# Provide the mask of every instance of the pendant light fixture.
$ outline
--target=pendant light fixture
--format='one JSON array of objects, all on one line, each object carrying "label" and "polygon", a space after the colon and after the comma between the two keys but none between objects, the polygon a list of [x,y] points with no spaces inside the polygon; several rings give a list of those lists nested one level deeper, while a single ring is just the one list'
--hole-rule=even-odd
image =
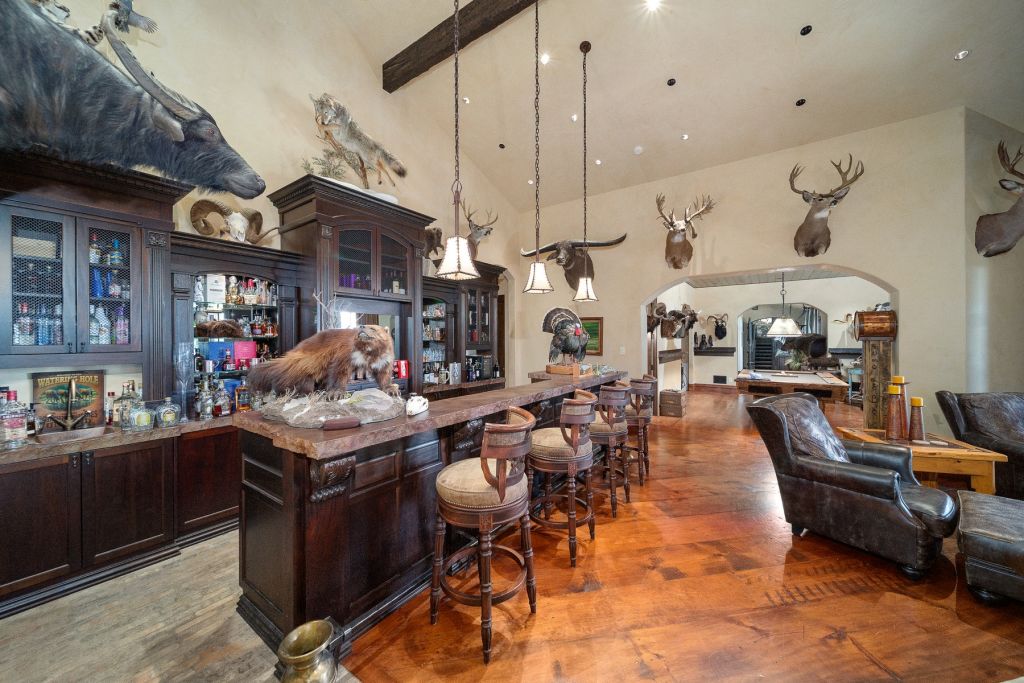
[{"label": "pendant light fixture", "polygon": [[584,41],[579,45],[582,53],[583,96],[583,227],[584,271],[582,277],[580,277],[576,293],[573,300],[579,302],[593,302],[598,300],[593,288],[593,278],[589,268],[590,263],[587,225],[587,185],[588,159],[587,136],[587,56],[591,48],[590,42]]},{"label": "pendant light fixture", "polygon": [[460,179],[459,80],[459,0],[454,0],[453,30],[454,40],[454,162],[455,179],[452,186],[454,213],[454,234],[447,239],[443,260],[436,273],[437,278],[459,281],[475,279],[480,277],[471,256],[468,239],[460,236],[460,207],[462,187]]},{"label": "pendant light fixture", "polygon": [[801,336],[802,332],[796,322],[790,317],[786,315],[785,300],[786,289],[785,288],[785,271],[782,274],[782,287],[781,291],[782,303],[782,316],[775,318],[770,328],[765,336],[770,337],[794,337]]},{"label": "pendant light fixture", "polygon": [[531,264],[529,276],[523,293],[540,294],[552,292],[553,288],[547,275],[545,262],[540,259],[540,228],[541,224],[540,211],[540,82],[539,78],[540,68],[539,33],[539,0],[535,0],[535,99],[534,103],[535,113],[535,175],[534,179],[535,205],[535,249],[534,260]]}]

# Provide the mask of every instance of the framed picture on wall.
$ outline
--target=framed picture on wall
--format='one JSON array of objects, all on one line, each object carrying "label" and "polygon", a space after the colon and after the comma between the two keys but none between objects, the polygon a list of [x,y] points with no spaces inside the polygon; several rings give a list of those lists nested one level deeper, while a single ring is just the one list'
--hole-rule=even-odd
[{"label": "framed picture on wall", "polygon": [[37,419],[40,424],[44,423],[47,415],[66,416],[69,384],[73,378],[76,382],[75,399],[72,406],[72,416],[76,417],[88,410],[92,410],[92,416],[87,419],[88,426],[97,426],[103,424],[104,414],[104,370],[87,370],[70,372],[50,372],[34,373],[30,375],[32,390],[32,402],[35,403]]},{"label": "framed picture on wall", "polygon": [[581,317],[582,327],[590,337],[586,348],[586,355],[603,355],[603,317]]}]

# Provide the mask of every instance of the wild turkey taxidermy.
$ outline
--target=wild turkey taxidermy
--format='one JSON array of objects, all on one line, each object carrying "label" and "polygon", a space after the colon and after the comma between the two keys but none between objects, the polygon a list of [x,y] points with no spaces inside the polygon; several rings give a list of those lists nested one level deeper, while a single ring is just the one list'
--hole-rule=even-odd
[{"label": "wild turkey taxidermy", "polygon": [[547,313],[544,319],[542,331],[553,334],[549,354],[549,362],[554,363],[562,356],[562,365],[572,365],[568,358],[572,359],[576,362],[581,362],[585,357],[589,336],[583,328],[581,320],[573,311],[563,308],[554,308]]},{"label": "wild turkey taxidermy", "polygon": [[390,333],[386,328],[375,325],[363,325],[354,329],[326,330],[306,339],[282,357],[253,367],[249,374],[249,381],[254,391],[280,393],[292,390],[304,395],[317,390],[344,391],[354,370],[365,369],[373,376],[381,390],[393,394],[397,388],[392,383],[394,352]]}]

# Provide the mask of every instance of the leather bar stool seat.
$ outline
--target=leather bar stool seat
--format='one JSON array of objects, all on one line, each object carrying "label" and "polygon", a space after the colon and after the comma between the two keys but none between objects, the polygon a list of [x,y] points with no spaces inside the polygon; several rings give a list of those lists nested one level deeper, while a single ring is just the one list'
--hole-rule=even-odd
[{"label": "leather bar stool seat", "polygon": [[626,433],[629,428],[625,419],[610,424],[603,418],[599,416],[591,425],[591,433],[614,434],[620,435]]},{"label": "leather bar stool seat", "polygon": [[[653,405],[646,408],[642,408],[639,414],[640,417],[653,418]],[[626,406],[625,412],[627,419],[633,417],[637,417],[637,411],[632,404]]]},{"label": "leather bar stool seat", "polygon": [[[498,490],[481,476],[481,465],[478,458],[471,458],[454,463],[444,469],[437,475],[436,486],[438,496],[447,503],[473,508],[487,508],[514,502],[527,497],[529,490],[529,484],[524,476],[506,488],[504,504],[499,498]],[[495,460],[488,462],[493,471],[497,469]]]},{"label": "leather bar stool seat", "polygon": [[578,453],[572,447],[565,442],[561,428],[546,428],[533,431],[531,454],[544,459],[561,460],[573,459],[592,455],[592,443],[588,441],[585,445],[581,445]]}]

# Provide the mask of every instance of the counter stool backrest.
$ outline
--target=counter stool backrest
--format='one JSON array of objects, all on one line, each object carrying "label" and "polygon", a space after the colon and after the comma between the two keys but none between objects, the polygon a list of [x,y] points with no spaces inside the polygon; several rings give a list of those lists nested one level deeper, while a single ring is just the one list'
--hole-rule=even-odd
[{"label": "counter stool backrest", "polygon": [[[485,424],[480,459],[484,478],[498,493],[499,500],[504,502],[507,486],[517,484],[525,473],[525,459],[531,448],[531,433],[536,421],[533,415],[517,406],[508,409],[506,424],[490,423]],[[497,472],[493,474],[490,470],[489,460],[495,460]]]},{"label": "counter stool backrest", "polygon": [[631,403],[637,415],[640,415],[641,411],[653,408],[653,399],[656,393],[657,387],[657,381],[646,374],[643,379],[630,379],[630,396]]},{"label": "counter stool backrest", "polygon": [[608,424],[616,424],[625,420],[625,407],[629,401],[629,385],[618,381],[613,384],[601,386],[597,407],[600,417]]},{"label": "counter stool backrest", "polygon": [[572,398],[563,399],[560,418],[560,426],[563,438],[575,453],[579,453],[579,448],[590,442],[589,429],[589,424],[596,420],[595,407],[598,399],[593,393],[582,390],[577,390]]}]

